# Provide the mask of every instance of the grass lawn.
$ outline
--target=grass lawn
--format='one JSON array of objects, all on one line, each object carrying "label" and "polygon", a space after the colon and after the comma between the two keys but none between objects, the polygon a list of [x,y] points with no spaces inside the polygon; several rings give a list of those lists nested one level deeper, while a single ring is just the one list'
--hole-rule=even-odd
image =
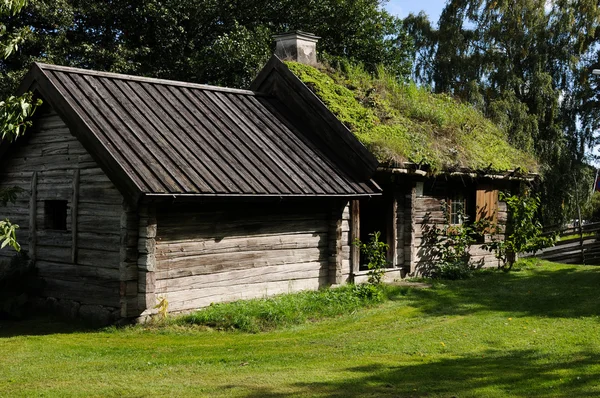
[{"label": "grass lawn", "polygon": [[358,310],[352,314],[266,333],[219,332],[190,327],[170,326],[163,328],[136,327],[88,331],[49,320],[41,320],[0,324],[0,396],[113,396],[117,397],[182,396],[284,397],[291,396],[344,397],[549,397],[600,396],[600,268],[558,265],[530,260],[521,270],[511,273],[483,272],[468,281],[436,282],[431,289],[399,289],[395,299],[373,308]]}]

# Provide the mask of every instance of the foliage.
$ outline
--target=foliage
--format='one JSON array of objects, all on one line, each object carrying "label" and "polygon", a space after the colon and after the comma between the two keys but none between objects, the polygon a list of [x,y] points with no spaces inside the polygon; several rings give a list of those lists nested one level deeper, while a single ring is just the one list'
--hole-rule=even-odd
[{"label": "foliage", "polygon": [[9,261],[0,262],[0,319],[4,316],[15,317],[22,317],[26,305],[30,296],[38,294],[42,286],[42,281],[37,275],[37,270],[29,258],[26,252],[22,251],[18,253]]},{"label": "foliage", "polygon": [[158,310],[158,313],[159,319],[163,320],[167,318],[168,314],[168,303],[169,305],[167,298],[163,296],[164,297],[159,297],[157,301],[158,301],[154,308]]},{"label": "foliage", "polygon": [[474,270],[479,267],[471,261],[470,246],[476,242],[476,237],[480,235],[481,230],[478,224],[469,222],[463,212],[459,212],[458,216],[461,223],[455,225],[450,224],[449,207],[447,203],[443,200],[442,205],[444,223],[440,226],[430,223],[427,216],[423,226],[423,239],[429,253],[427,253],[430,263],[430,268],[420,271],[426,276],[443,279],[455,280],[468,278],[472,276]]},{"label": "foliage", "polygon": [[27,127],[31,125],[31,121],[28,119],[34,112],[37,107],[42,104],[40,99],[33,102],[32,93],[27,93],[20,96],[11,96],[0,102],[0,141],[5,141],[12,142],[18,137],[23,135]]},{"label": "foliage", "polygon": [[594,222],[600,222],[600,192],[596,191],[595,190],[590,199],[586,204],[583,210],[582,217],[583,220],[588,220]]},{"label": "foliage", "polygon": [[[39,99],[33,102],[32,93],[27,93],[20,96],[11,96],[0,102],[0,142],[5,141],[11,142],[20,136],[24,134],[26,127],[32,123],[27,120],[41,103]],[[0,3],[0,48],[3,48],[0,58],[5,60],[16,51],[24,41],[30,30],[26,26],[14,31],[10,34],[4,20],[14,17],[28,4],[28,0],[5,0]],[[14,225],[7,219],[0,222],[0,249],[8,245],[17,251],[21,248],[16,239],[16,231],[19,225]],[[0,203],[5,206],[8,202],[15,202],[18,189],[17,188],[0,189]]]},{"label": "foliage", "polygon": [[330,0],[316,1],[282,0],[251,1],[209,0],[112,0],[108,3],[89,0],[37,0],[9,21],[11,29],[31,28],[30,40],[22,45],[19,53],[8,62],[0,63],[0,68],[5,73],[0,79],[0,92],[10,93],[32,61],[39,61],[109,71],[185,81],[243,87],[254,77],[272,51],[271,34],[294,30],[312,32],[321,37],[319,51],[334,57],[343,56],[362,62],[374,71],[375,65],[382,64],[392,74],[406,79],[410,70],[410,39],[405,33],[400,20],[383,9],[381,0]]},{"label": "foliage", "polygon": [[238,301],[231,303],[214,304],[197,312],[174,319],[174,323],[180,325],[203,325],[222,330],[238,330],[246,332],[255,333],[282,327],[301,324],[312,320],[352,313],[363,307],[372,305],[382,301],[385,297],[383,293],[393,291],[364,284],[359,286],[349,285],[336,288],[282,295],[271,298]]},{"label": "foliage", "polygon": [[506,233],[504,239],[500,240],[493,237],[492,241],[483,245],[484,248],[494,252],[496,257],[502,261],[502,268],[508,271],[512,269],[516,259],[516,255],[520,253],[533,252],[553,245],[555,238],[542,235],[542,226],[538,216],[538,212],[540,205],[540,199],[536,196],[531,196],[528,191],[520,195],[510,195],[500,192],[499,196],[499,200],[506,202],[509,215],[509,220],[506,229]]},{"label": "foliage", "polygon": [[[600,125],[599,89],[600,78],[591,75],[591,69],[599,67],[598,58],[600,11],[595,0],[559,0],[553,1],[533,0],[500,1],[492,0],[449,0],[440,17],[438,28],[434,28],[423,14],[410,16],[404,20],[405,27],[415,40],[415,61],[414,76],[420,83],[430,85],[439,93],[449,93],[481,110],[506,132],[509,142],[517,148],[534,153],[542,162],[543,183],[541,187],[545,224],[557,224],[572,216],[571,210],[578,201],[572,193],[573,183],[570,175],[584,167],[590,152],[598,143],[595,133]],[[576,185],[585,186],[583,179],[578,179]]]},{"label": "foliage", "polygon": [[485,170],[505,170],[518,169],[536,171],[536,161],[529,155],[510,146],[503,132],[470,105],[457,102],[447,95],[430,93],[427,89],[417,87],[414,83],[403,84],[381,68],[374,75],[348,62],[338,62],[336,68],[324,66],[319,69],[288,61],[287,66],[306,84],[311,88],[328,107],[382,163],[394,165],[410,162],[429,167],[434,171],[446,168],[464,167]]},{"label": "foliage", "polygon": [[387,257],[388,244],[380,241],[379,240],[381,232],[377,231],[369,234],[370,238],[368,243],[361,242],[358,238],[354,241],[354,245],[358,247],[367,260],[368,276],[368,284],[375,286],[381,285],[385,274],[385,270],[388,264]]},{"label": "foliage", "polygon": [[13,224],[7,219],[0,222],[0,249],[2,249],[8,245],[16,250],[16,251],[20,251],[20,245],[17,241],[16,236],[16,230],[19,228],[18,225]]}]

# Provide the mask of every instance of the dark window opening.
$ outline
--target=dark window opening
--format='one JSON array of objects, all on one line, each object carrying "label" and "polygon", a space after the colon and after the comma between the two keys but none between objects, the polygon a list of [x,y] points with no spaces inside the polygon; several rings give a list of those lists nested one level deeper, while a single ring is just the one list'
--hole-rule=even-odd
[{"label": "dark window opening", "polygon": [[[360,201],[360,242],[367,243],[371,241],[371,233],[380,232],[379,241],[390,244],[389,239],[392,233],[390,230],[391,217],[392,199],[385,196],[379,196],[366,199]],[[367,270],[368,259],[361,251],[360,256],[360,265],[359,270]],[[390,248],[388,248],[388,260],[390,260]]]},{"label": "dark window opening", "polygon": [[68,202],[65,200],[47,200],[44,204],[44,225],[45,229],[53,230],[66,231],[67,229],[67,212]]}]

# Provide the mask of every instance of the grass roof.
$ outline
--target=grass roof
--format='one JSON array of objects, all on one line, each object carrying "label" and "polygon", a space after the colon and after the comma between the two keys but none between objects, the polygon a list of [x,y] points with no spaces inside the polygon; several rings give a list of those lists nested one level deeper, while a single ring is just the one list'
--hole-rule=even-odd
[{"label": "grass roof", "polygon": [[533,156],[511,146],[502,130],[470,105],[459,102],[446,94],[435,94],[412,83],[406,84],[401,83],[381,70],[374,76],[355,66],[345,64],[339,69],[322,66],[317,68],[294,62],[286,62],[288,68],[300,78],[383,164],[389,166],[402,166],[408,162],[428,166],[434,171],[468,168],[472,170],[503,171],[520,169],[525,172],[537,172],[537,163]]}]

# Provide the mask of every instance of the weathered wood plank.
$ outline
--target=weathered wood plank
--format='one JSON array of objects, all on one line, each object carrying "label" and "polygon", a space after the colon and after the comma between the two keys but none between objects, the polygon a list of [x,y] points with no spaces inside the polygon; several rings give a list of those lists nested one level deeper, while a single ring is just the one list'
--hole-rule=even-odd
[{"label": "weathered wood plank", "polygon": [[31,196],[29,208],[30,212],[29,217],[29,255],[32,261],[36,262],[37,254],[37,224],[36,220],[37,210],[37,173],[35,170],[32,174],[31,187]]},{"label": "weathered wood plank", "polygon": [[328,277],[325,277],[318,280],[313,278],[293,281],[287,281],[269,282],[256,284],[240,285],[229,287],[200,290],[196,298],[186,299],[182,300],[178,298],[178,292],[164,295],[169,302],[169,310],[173,312],[186,311],[204,307],[214,303],[264,297],[280,294],[305,290],[317,290],[319,287],[326,286]]},{"label": "weathered wood plank", "polygon": [[181,290],[231,286],[233,285],[303,279],[327,277],[328,273],[328,263],[323,261],[321,262],[312,262],[293,264],[288,264],[248,269],[227,271],[203,275],[197,275],[184,278],[164,279],[156,279],[156,293],[161,293],[172,292]]}]

